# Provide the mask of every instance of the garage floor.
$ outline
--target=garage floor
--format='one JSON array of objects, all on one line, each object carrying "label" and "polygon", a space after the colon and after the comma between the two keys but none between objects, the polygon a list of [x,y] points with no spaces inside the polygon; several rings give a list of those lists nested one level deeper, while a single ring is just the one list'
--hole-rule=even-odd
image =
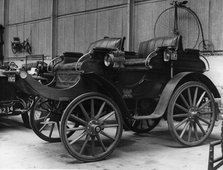
[{"label": "garage floor", "polygon": [[[33,168],[42,169],[82,169],[113,170],[118,169],[139,170],[143,169],[150,170],[207,170],[208,162],[209,143],[220,138],[220,132],[221,122],[217,121],[213,132],[209,139],[201,146],[190,148],[183,148],[174,141],[169,132],[165,121],[162,121],[151,133],[138,135],[131,131],[125,132],[119,145],[109,158],[100,162],[88,163],[80,163],[69,155],[61,143],[48,143],[42,140],[30,129],[23,127],[20,117],[11,117],[7,119],[0,119],[0,169],[35,169]],[[220,147],[216,147],[216,151],[220,153]]]}]

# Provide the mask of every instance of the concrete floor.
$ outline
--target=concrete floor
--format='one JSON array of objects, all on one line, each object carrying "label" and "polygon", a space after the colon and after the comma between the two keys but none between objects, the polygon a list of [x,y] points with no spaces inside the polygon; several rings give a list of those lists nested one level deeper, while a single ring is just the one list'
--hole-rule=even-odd
[{"label": "concrete floor", "polygon": [[[216,125],[209,139],[201,146],[190,148],[183,148],[174,141],[169,132],[167,127],[166,122],[162,121],[151,133],[138,135],[131,131],[125,132],[123,134],[122,139],[119,145],[109,158],[100,162],[86,163],[80,163],[69,155],[61,143],[47,143],[34,134],[32,130],[25,128],[21,122],[20,117],[14,117],[7,119],[0,119],[0,169],[65,169],[110,170],[120,169],[137,170],[195,170],[203,170],[207,169],[208,163],[209,143],[220,138],[220,131],[221,123],[220,121],[216,122]],[[220,151],[220,147],[218,147],[214,150]]]}]

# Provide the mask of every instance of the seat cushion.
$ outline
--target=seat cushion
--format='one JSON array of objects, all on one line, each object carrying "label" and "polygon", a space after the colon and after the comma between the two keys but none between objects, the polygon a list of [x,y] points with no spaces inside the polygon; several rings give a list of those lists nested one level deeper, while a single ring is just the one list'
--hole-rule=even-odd
[{"label": "seat cushion", "polygon": [[155,38],[145,41],[141,42],[139,46],[138,54],[139,58],[146,58],[152,51],[157,50],[155,49],[159,47],[170,46],[176,48],[176,50],[183,50],[182,42],[182,38],[181,36],[178,36],[174,37],[161,37]]}]

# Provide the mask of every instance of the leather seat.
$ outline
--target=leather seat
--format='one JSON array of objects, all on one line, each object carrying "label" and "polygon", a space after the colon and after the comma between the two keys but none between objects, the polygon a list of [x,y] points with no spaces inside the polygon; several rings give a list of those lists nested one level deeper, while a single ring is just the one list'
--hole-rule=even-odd
[{"label": "leather seat", "polygon": [[145,41],[141,42],[139,46],[138,55],[139,58],[146,58],[148,55],[159,47],[173,47],[178,51],[182,51],[183,49],[182,40],[182,36],[177,36],[175,37],[159,37],[155,38]]},{"label": "leather seat", "polygon": [[[76,83],[78,74],[77,73],[75,69],[76,63],[77,60],[83,55],[82,53],[72,52],[65,52],[62,57],[63,59],[63,61],[55,66],[54,69],[55,73],[54,84],[55,82],[55,87],[60,88],[66,88],[71,86],[75,84]],[[106,38],[101,39],[91,43],[90,44],[87,50],[87,52],[88,52],[94,48],[98,48],[96,47],[103,48],[111,48],[116,49],[123,50],[124,46],[124,42],[125,38],[124,37],[116,38],[110,38],[106,37]]]},{"label": "leather seat", "polygon": [[98,47],[103,48],[109,48],[118,49],[123,51],[124,49],[124,42],[125,38],[124,37],[122,38],[111,38],[105,37],[104,39],[98,40],[90,44],[87,50],[88,51],[89,51],[94,48]]}]

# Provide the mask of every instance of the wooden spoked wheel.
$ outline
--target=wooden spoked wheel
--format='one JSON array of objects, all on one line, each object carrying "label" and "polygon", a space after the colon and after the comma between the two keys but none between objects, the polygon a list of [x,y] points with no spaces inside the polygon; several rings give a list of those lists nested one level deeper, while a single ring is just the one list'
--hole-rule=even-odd
[{"label": "wooden spoked wheel", "polygon": [[[98,161],[105,158],[110,155],[117,145],[118,144],[122,134],[122,123],[120,111],[116,104],[109,98],[99,93],[94,92],[90,92],[79,96],[70,103],[65,110],[61,122],[61,139],[65,147],[70,154],[77,159],[86,162]],[[68,137],[66,134],[73,131],[74,132],[72,136]]]},{"label": "wooden spoked wheel", "polygon": [[31,111],[30,116],[30,123],[33,130],[36,134],[38,136],[42,139],[49,142],[57,142],[61,141],[60,138],[60,122],[63,111],[62,107],[61,107],[59,102],[41,98],[39,98],[35,103]]},{"label": "wooden spoked wheel", "polygon": [[180,143],[187,146],[194,146],[199,145],[207,139],[211,133],[215,122],[216,116],[214,100],[212,93],[209,90],[204,84],[196,81],[191,81],[183,84],[177,88],[172,97],[169,104],[168,109],[167,118],[169,129],[173,137]]}]

